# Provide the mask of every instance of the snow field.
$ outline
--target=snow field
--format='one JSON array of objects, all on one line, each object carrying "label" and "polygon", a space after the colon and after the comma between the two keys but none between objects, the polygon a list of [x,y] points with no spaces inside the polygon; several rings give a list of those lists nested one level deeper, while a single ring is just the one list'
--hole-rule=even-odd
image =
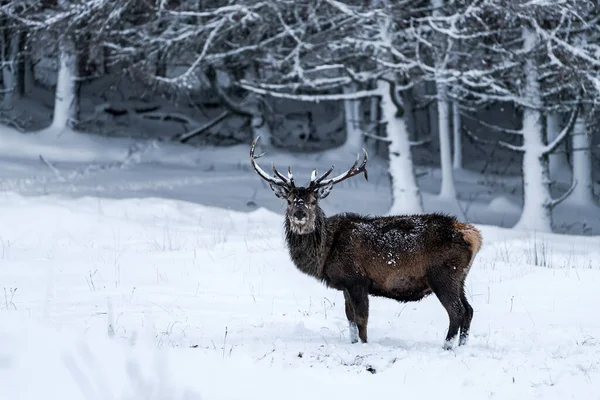
[{"label": "snow field", "polygon": [[57,196],[27,197],[5,192],[0,199],[1,280],[4,291],[0,307],[0,392],[12,399],[151,399],[325,398],[335,394],[350,398],[396,394],[473,398],[594,399],[600,387],[600,323],[592,311],[600,302],[600,242],[599,238],[533,234],[483,226],[484,245],[467,280],[467,295],[475,310],[469,345],[448,352],[441,349],[448,322],[446,312],[433,295],[418,303],[400,304],[385,299],[371,298],[369,344],[350,345],[342,295],[297,272],[283,247],[282,216],[262,209],[243,213],[156,198],[114,200],[86,197],[74,200]]}]

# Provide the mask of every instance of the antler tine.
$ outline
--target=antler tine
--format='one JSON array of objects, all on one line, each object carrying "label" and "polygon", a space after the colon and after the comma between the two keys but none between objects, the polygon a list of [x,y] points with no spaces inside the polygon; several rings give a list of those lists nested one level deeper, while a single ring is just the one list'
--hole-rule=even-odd
[{"label": "antler tine", "polygon": [[368,173],[366,169],[366,165],[368,160],[368,155],[367,151],[363,148],[364,157],[363,161],[360,166],[356,167],[360,159],[360,154],[357,154],[357,158],[352,166],[348,170],[341,174],[333,178],[323,181],[323,178],[331,172],[333,168],[329,170],[327,174],[322,177],[315,183],[314,187],[321,187],[326,186],[330,184],[336,184],[346,179],[364,172],[366,181],[368,178]]},{"label": "antler tine", "polygon": [[292,185],[293,187],[293,181],[287,178],[276,169],[273,161],[272,166],[272,168],[277,177],[279,178],[288,185]]},{"label": "antler tine", "polygon": [[335,166],[332,166],[329,170],[324,173],[324,174],[317,178],[318,174],[316,168],[313,172],[311,176],[310,187],[317,185],[324,179],[331,174]]},{"label": "antler tine", "polygon": [[317,176],[318,172],[318,171],[316,168],[312,171],[310,179],[310,184],[312,184],[315,180]]},{"label": "antler tine", "polygon": [[279,186],[285,186],[288,184],[284,178],[280,181],[276,180],[275,178],[270,176],[255,162],[255,158],[254,154],[256,145],[260,136],[257,136],[253,142],[250,151],[250,161],[252,166],[259,176],[269,183]]},{"label": "antler tine", "polygon": [[291,166],[288,166],[288,179],[292,187],[295,187],[295,185],[292,171],[291,170]]}]

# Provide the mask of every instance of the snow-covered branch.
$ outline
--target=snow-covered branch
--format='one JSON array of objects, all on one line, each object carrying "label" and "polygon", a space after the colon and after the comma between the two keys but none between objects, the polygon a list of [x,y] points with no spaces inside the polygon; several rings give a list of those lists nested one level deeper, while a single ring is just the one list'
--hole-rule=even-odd
[{"label": "snow-covered branch", "polygon": [[512,145],[512,144],[504,142],[505,141],[498,141],[498,144],[503,147],[516,152],[524,152],[525,150],[525,148],[521,146]]},{"label": "snow-covered branch", "polygon": [[572,184],[568,190],[562,195],[556,199],[552,199],[551,202],[550,207],[553,208],[560,204],[561,203],[565,200],[572,194],[576,187],[578,183],[578,181],[577,180],[573,180]]},{"label": "snow-covered branch", "polygon": [[424,145],[429,143],[432,141],[432,137],[430,136],[426,138],[421,140],[415,141],[410,141],[409,144],[412,147],[416,147]]},{"label": "snow-covered branch", "polygon": [[518,130],[510,129],[502,127],[492,124],[486,122],[480,119],[476,118],[473,117],[465,113],[460,113],[460,115],[465,117],[476,122],[481,125],[499,132],[501,132],[513,135],[522,135],[522,131]]},{"label": "snow-covered branch", "polygon": [[185,133],[174,135],[171,139],[182,143],[186,143],[193,138],[199,135],[215,126],[219,123],[224,120],[231,115],[229,111],[224,111],[216,117],[202,126]]},{"label": "snow-covered branch", "polygon": [[499,141],[483,139],[472,133],[470,130],[466,129],[465,132],[471,139],[479,143],[491,145],[498,145],[500,146],[516,152],[523,152],[526,150],[521,146],[519,146],[504,142],[505,141]]},{"label": "snow-covered branch", "polygon": [[174,78],[161,77],[157,77],[157,80],[161,81],[175,84],[181,82],[185,83],[196,70],[204,59],[216,36],[220,29],[225,25],[226,19],[222,18],[216,25],[211,32],[208,37],[204,44],[201,52],[189,68],[182,74]]},{"label": "snow-covered branch", "polygon": [[393,141],[387,137],[382,136],[378,136],[365,131],[363,131],[361,132],[363,136],[376,140],[387,143],[391,143]]},{"label": "snow-covered branch", "polygon": [[576,120],[579,113],[579,107],[576,107],[571,114],[571,116],[567,124],[554,140],[545,146],[543,152],[544,154],[548,154],[553,152],[560,144],[572,130]]},{"label": "snow-covered branch", "polygon": [[273,91],[260,88],[252,85],[243,80],[236,84],[242,88],[255,93],[272,97],[303,101],[306,102],[334,101],[349,100],[357,100],[363,98],[378,96],[380,94],[375,90],[362,90],[350,93],[326,94],[299,94]]},{"label": "snow-covered branch", "polygon": [[222,16],[225,14],[230,15],[243,14],[247,16],[256,16],[255,11],[264,7],[269,6],[269,2],[261,2],[251,5],[243,5],[245,4],[223,6],[212,10],[202,11],[185,11],[169,10],[167,11],[170,15],[182,17],[189,17],[206,18],[218,16]]}]

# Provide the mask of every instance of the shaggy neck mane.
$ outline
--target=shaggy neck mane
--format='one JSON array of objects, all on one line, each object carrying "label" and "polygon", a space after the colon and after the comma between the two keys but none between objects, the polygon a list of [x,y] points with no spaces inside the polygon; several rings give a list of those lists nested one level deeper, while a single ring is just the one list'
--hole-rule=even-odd
[{"label": "shaggy neck mane", "polygon": [[324,261],[326,254],[326,248],[327,234],[325,222],[325,215],[321,208],[317,206],[315,210],[315,230],[306,234],[297,234],[291,228],[289,220],[286,216],[284,225],[286,234],[286,241],[289,253],[294,263],[299,270],[306,274],[319,279],[323,279],[322,273]]}]

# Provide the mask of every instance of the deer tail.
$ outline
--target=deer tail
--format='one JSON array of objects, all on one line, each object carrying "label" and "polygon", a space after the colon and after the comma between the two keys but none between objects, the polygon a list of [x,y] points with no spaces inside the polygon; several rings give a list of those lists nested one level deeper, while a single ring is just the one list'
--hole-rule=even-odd
[{"label": "deer tail", "polygon": [[470,224],[466,224],[462,230],[463,236],[470,246],[473,257],[478,253],[481,248],[482,244],[482,237],[481,233],[474,225]]},{"label": "deer tail", "polygon": [[456,222],[455,227],[458,231],[462,233],[464,240],[469,244],[471,252],[471,265],[476,255],[481,248],[482,244],[482,235],[480,231],[473,224],[467,223]]}]

